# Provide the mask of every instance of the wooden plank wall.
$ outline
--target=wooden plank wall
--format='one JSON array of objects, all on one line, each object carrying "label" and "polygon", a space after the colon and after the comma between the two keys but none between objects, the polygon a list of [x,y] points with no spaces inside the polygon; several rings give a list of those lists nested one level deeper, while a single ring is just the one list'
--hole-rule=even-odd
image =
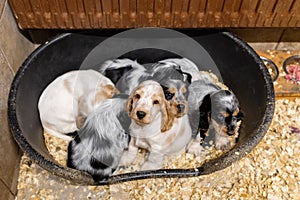
[{"label": "wooden plank wall", "polygon": [[84,29],[107,28],[115,28],[154,27],[187,28],[212,28],[235,27],[243,28],[256,27],[300,27],[300,0],[10,0],[10,4],[12,8],[20,28],[25,29]]}]

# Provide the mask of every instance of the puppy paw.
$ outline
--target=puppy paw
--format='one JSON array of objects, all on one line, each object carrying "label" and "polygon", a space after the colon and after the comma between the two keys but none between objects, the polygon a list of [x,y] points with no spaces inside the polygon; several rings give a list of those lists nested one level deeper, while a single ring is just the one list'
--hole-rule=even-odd
[{"label": "puppy paw", "polygon": [[227,150],[231,147],[231,143],[229,139],[225,137],[221,136],[216,136],[215,143],[215,148],[218,150],[226,151]]},{"label": "puppy paw", "polygon": [[203,147],[201,146],[199,141],[194,139],[192,140],[191,140],[189,144],[187,146],[187,153],[193,154],[194,155],[198,157],[199,156],[205,154],[205,151]]},{"label": "puppy paw", "polygon": [[119,166],[128,166],[133,163],[136,157],[136,153],[131,152],[127,151],[125,151],[122,156],[119,163]]}]

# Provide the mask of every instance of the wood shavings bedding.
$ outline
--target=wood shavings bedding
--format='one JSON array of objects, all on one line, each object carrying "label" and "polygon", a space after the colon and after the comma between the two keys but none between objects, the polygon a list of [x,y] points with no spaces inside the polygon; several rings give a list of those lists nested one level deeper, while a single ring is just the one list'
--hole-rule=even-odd
[{"label": "wood shavings bedding", "polygon": [[280,99],[276,101],[275,114],[271,125],[265,136],[255,149],[246,156],[226,169],[204,176],[189,178],[173,178],[151,179],[134,181],[106,186],[82,186],[74,185],[69,181],[57,177],[42,169],[30,160],[24,155],[21,162],[18,186],[18,194],[16,199],[300,199],[300,155],[300,135],[292,132],[290,127],[300,128],[300,98],[293,100]]}]

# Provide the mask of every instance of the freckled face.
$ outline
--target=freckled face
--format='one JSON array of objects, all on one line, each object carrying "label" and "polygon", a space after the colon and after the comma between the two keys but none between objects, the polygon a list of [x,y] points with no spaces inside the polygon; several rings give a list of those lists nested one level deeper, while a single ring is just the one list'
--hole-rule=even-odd
[{"label": "freckled face", "polygon": [[140,124],[149,124],[157,117],[160,112],[163,101],[164,96],[162,88],[157,84],[150,84],[136,89],[133,94],[131,118]]},{"label": "freckled face", "polygon": [[235,130],[237,125],[237,121],[238,121],[237,115],[239,111],[238,107],[234,112],[228,110],[227,112],[221,112],[218,116],[214,118],[215,123],[217,124],[218,128],[220,131],[220,133],[222,133],[225,135],[233,135],[235,134]]},{"label": "freckled face", "polygon": [[186,100],[188,95],[186,86],[182,81],[178,80],[169,80],[165,85],[165,89],[164,91],[166,100],[168,101],[170,105],[174,115],[178,118],[184,116],[188,111],[188,105]]},{"label": "freckled face", "polygon": [[212,124],[214,127],[220,134],[229,136],[234,135],[237,127],[237,123],[239,119],[240,110],[239,110],[238,106],[238,102],[235,98],[234,96],[228,96],[225,98],[221,98],[219,103],[214,104],[212,107]]}]

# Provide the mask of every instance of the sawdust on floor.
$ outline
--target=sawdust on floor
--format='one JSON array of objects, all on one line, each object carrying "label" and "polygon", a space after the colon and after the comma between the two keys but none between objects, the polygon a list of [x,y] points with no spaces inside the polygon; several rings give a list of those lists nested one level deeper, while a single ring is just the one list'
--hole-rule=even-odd
[{"label": "sawdust on floor", "polygon": [[171,178],[151,179],[134,181],[106,186],[85,186],[73,185],[70,181],[59,178],[42,169],[24,155],[22,158],[19,178],[17,199],[126,199],[273,199],[300,199],[300,157],[300,135],[299,131],[300,119],[300,97],[293,100],[283,99],[276,100],[276,105],[274,117],[271,125],[265,136],[255,149],[246,156],[226,169],[204,176],[189,178]]}]

